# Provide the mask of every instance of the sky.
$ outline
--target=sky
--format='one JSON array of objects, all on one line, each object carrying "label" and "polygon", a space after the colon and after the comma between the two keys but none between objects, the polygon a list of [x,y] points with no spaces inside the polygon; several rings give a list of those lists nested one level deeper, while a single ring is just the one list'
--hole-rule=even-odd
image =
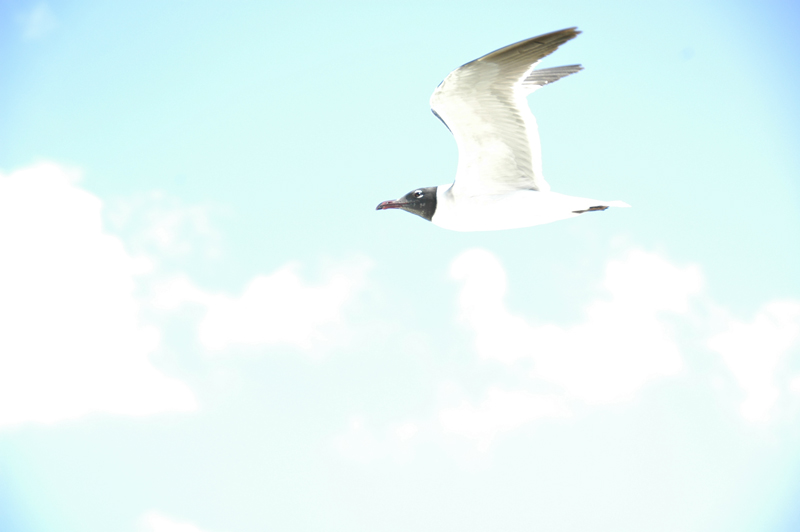
[{"label": "sky", "polygon": [[[486,531],[792,532],[800,529],[800,134],[799,5],[785,1],[521,2],[516,0],[367,2],[119,2],[3,0],[0,4],[0,531],[10,532]],[[520,39],[572,26],[584,32],[542,62],[542,68],[579,63],[586,69],[529,97],[541,134],[545,177],[558,193],[625,201],[632,205],[546,225],[502,232],[456,233],[400,211],[375,212],[375,205],[419,187],[452,183],[458,155],[451,135],[429,111],[429,94],[453,68]]]}]

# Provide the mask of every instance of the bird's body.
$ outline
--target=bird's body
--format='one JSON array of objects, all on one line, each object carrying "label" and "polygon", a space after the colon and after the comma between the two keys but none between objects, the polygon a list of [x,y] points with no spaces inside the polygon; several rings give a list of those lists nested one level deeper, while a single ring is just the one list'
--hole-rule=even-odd
[{"label": "bird's body", "polygon": [[399,208],[421,216],[444,228],[459,231],[479,231],[518,228],[546,223],[613,206],[628,206],[621,201],[609,202],[569,196],[552,192],[542,173],[540,145],[536,121],[527,104],[528,95],[543,86],[582,69],[579,64],[534,71],[537,62],[579,33],[574,27],[518,42],[486,55],[451,72],[436,89],[431,98],[431,110],[451,130],[460,151],[455,183],[415,190],[400,199],[381,203],[377,209]]},{"label": "bird's body", "polygon": [[431,220],[436,226],[457,231],[483,231],[513,229],[543,224],[578,216],[584,212],[596,211],[611,206],[628,206],[621,202],[608,202],[566,195],[550,191],[521,190],[508,192],[503,194],[479,195],[457,198],[451,193],[452,185],[442,185],[437,188],[437,208]]}]

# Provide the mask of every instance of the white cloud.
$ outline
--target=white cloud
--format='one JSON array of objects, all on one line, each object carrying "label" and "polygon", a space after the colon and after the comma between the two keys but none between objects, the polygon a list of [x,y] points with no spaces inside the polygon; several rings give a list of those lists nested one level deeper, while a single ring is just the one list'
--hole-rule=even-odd
[{"label": "white cloud", "polygon": [[422,429],[419,423],[412,421],[408,421],[391,424],[385,427],[383,431],[378,432],[368,427],[366,422],[362,416],[352,416],[349,421],[347,429],[333,437],[333,446],[339,455],[349,460],[366,463],[391,455],[396,459],[402,459],[408,456],[411,449]]},{"label": "white cloud", "polygon": [[186,385],[161,373],[147,359],[160,343],[158,331],[139,322],[138,303],[134,296],[134,275],[148,265],[130,257],[119,239],[103,232],[100,199],[76,186],[77,174],[54,164],[40,164],[0,177],[0,296],[0,427],[29,422],[47,423],[76,418],[94,412],[131,415],[147,415],[165,411],[184,411],[196,408],[194,396]]},{"label": "white cloud", "polygon": [[534,394],[523,390],[511,391],[491,386],[482,402],[476,407],[465,400],[458,407],[444,408],[439,413],[439,421],[442,431],[446,434],[456,434],[476,441],[479,450],[486,451],[499,433],[511,431],[537,419],[568,417],[570,413],[561,397],[551,394]]},{"label": "white cloud", "polygon": [[[457,385],[443,383],[443,397],[432,418],[395,424],[392,429],[382,433],[369,429],[361,418],[352,419],[349,429],[336,437],[335,445],[341,454],[354,460],[369,461],[388,455],[402,441],[418,442],[433,436],[457,436],[472,442],[477,450],[485,453],[498,437],[540,420],[566,418],[588,406],[630,399],[649,382],[678,374],[683,369],[682,349],[688,338],[672,329],[687,327],[692,346],[708,338],[714,321],[698,311],[697,300],[713,309],[714,304],[700,297],[704,279],[698,266],[677,266],[656,254],[633,250],[619,260],[608,261],[602,286],[605,293],[585,304],[582,320],[572,325],[540,324],[511,312],[504,300],[508,285],[505,270],[495,256],[485,250],[470,250],[458,256],[451,265],[451,275],[462,283],[458,301],[460,319],[474,332],[475,350],[481,358],[499,363],[511,378],[549,393],[490,386],[478,402],[464,399]],[[772,407],[780,386],[800,395],[800,375],[787,377],[776,386],[774,377],[779,363],[800,337],[800,302],[785,302],[766,305],[751,324],[732,321],[727,331],[714,337],[708,344],[720,352],[735,378],[748,394],[741,412],[749,419],[761,416]]]},{"label": "white cloud", "polygon": [[379,456],[385,449],[378,441],[372,430],[366,427],[365,423],[362,417],[358,416],[354,416],[349,421],[347,429],[334,437],[333,442],[334,448],[344,457],[351,460],[365,463],[373,460]]},{"label": "white cloud", "polygon": [[[767,303],[757,314],[752,323],[746,323],[736,320],[731,320],[726,331],[711,338],[708,343],[709,347],[720,354],[724,362],[745,393],[741,408],[742,416],[751,421],[760,421],[768,418],[780,395],[780,390],[775,380],[776,371],[780,362],[796,344],[800,335],[800,303],[789,301]],[[800,388],[798,377],[789,384],[789,390]]]},{"label": "white cloud", "polygon": [[140,520],[140,532],[203,532],[203,530],[195,525],[188,522],[175,520],[160,513],[155,511],[147,512]]},{"label": "white cloud", "polygon": [[123,235],[128,245],[134,250],[166,258],[186,257],[193,254],[209,258],[220,257],[220,235],[213,226],[211,220],[212,214],[223,214],[225,209],[217,205],[206,204],[198,205],[187,205],[178,199],[159,191],[153,191],[130,198],[119,199],[113,202],[107,212],[107,218],[116,232]]},{"label": "white cloud", "polygon": [[57,21],[55,15],[47,3],[42,2],[38,4],[30,11],[21,16],[20,19],[23,26],[23,37],[28,40],[37,39],[43,37],[55,29],[57,25]]},{"label": "white cloud", "polygon": [[512,315],[506,307],[503,299],[507,289],[507,281],[505,272],[499,261],[488,251],[474,249],[461,254],[453,261],[450,271],[452,276],[463,283],[459,297],[460,317],[474,329],[477,352],[480,356],[497,360],[509,364],[530,354],[531,345],[530,340],[534,330],[523,318]]},{"label": "white cloud", "polygon": [[163,308],[171,308],[186,302],[196,303],[205,306],[207,311],[199,326],[199,337],[205,347],[212,350],[222,350],[234,345],[263,346],[284,345],[307,351],[345,340],[344,311],[347,304],[362,287],[368,264],[364,259],[328,269],[321,284],[306,283],[297,272],[298,268],[295,264],[286,265],[270,275],[258,275],[246,286],[241,295],[211,294],[197,287],[185,277],[177,277],[160,288],[154,302]]},{"label": "white cloud", "polygon": [[798,375],[791,379],[789,386],[789,389],[792,393],[800,395],[800,375]]},{"label": "white cloud", "polygon": [[559,385],[571,397],[590,403],[597,403],[628,399],[649,380],[676,374],[682,366],[679,348],[664,318],[664,313],[680,314],[688,311],[690,298],[700,290],[702,281],[699,269],[693,266],[681,268],[672,265],[657,255],[638,251],[631,252],[624,260],[610,262],[607,267],[604,285],[610,298],[594,300],[585,308],[585,321],[565,328],[554,324],[536,325],[511,313],[505,305],[504,298],[507,287],[505,271],[495,256],[485,250],[469,250],[456,258],[451,267],[452,276],[463,283],[460,298],[460,317],[474,330],[477,352],[482,357],[510,365],[525,358],[535,363],[532,377]]},{"label": "white cloud", "polygon": [[401,441],[408,441],[415,437],[419,432],[420,428],[418,424],[414,422],[408,421],[395,425],[392,430],[395,436]]}]

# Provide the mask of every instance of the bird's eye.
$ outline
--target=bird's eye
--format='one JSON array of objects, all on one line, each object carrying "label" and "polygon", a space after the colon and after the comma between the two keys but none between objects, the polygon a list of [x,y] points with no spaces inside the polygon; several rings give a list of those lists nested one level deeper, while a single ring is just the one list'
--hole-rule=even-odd
[{"label": "bird's eye", "polygon": [[421,190],[416,190],[414,193],[414,197],[418,199],[420,199],[424,196],[424,192]]}]

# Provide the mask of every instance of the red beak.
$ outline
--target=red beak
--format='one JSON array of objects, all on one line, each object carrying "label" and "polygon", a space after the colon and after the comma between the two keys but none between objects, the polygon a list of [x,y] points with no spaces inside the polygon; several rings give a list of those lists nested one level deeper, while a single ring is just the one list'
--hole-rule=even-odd
[{"label": "red beak", "polygon": [[395,209],[401,208],[407,204],[407,202],[396,200],[385,201],[380,203],[376,208],[376,210]]}]

